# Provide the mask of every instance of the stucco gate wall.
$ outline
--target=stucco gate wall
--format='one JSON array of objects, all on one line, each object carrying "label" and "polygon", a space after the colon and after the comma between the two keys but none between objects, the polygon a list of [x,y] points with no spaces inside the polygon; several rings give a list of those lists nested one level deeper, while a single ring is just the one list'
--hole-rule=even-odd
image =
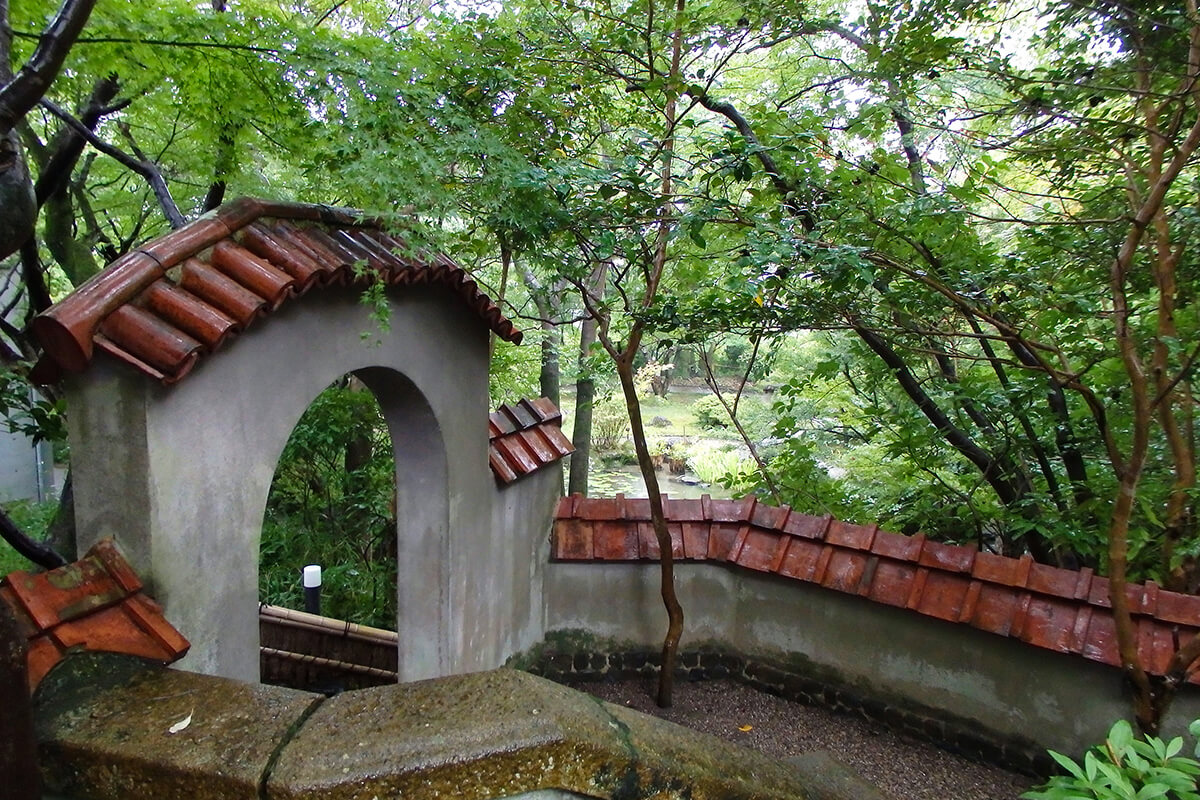
[{"label": "stucco gate wall", "polygon": [[[346,372],[355,372],[378,397],[397,453],[400,678],[412,680],[496,666],[517,646],[541,637],[541,612],[535,581],[496,581],[492,566],[511,561],[514,544],[493,521],[497,490],[488,466],[487,327],[454,296],[435,288],[411,288],[391,298],[390,330],[383,331],[370,319],[356,290],[327,290],[280,309],[202,365],[181,386],[165,387],[104,356],[96,358],[84,379],[71,379],[68,394],[80,550],[109,535],[117,540],[171,620],[194,644],[182,668],[250,681],[258,679],[258,559],[261,524],[276,463],[299,417],[323,388]],[[531,541],[516,550],[535,548],[545,532],[526,531]]]}]

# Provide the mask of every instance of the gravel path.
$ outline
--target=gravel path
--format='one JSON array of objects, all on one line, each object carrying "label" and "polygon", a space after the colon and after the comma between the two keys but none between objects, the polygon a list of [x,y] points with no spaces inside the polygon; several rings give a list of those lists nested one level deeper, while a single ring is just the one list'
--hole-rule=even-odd
[{"label": "gravel path", "polygon": [[612,682],[575,683],[574,687],[616,704],[622,705],[783,758],[824,749],[896,800],[1013,800],[1036,783],[1033,778],[964,759],[925,742],[892,734],[864,720],[785,700],[727,680],[676,683],[673,708],[660,710],[653,701],[654,680],[641,679]]}]

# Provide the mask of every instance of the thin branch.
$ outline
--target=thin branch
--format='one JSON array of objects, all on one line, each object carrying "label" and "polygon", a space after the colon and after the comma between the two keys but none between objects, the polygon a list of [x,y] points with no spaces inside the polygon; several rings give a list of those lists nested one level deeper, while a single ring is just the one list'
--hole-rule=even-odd
[{"label": "thin branch", "polygon": [[137,159],[98,137],[78,120],[52,102],[43,98],[40,105],[62,120],[96,149],[113,158],[132,171],[142,176],[149,184],[165,216],[173,228],[179,228],[186,224],[186,220],[180,212],[158,167],[151,162]]},{"label": "thin branch", "polygon": [[39,102],[59,72],[68,52],[84,26],[95,4],[95,0],[67,0],[49,25],[39,37],[39,43],[29,60],[12,79],[0,87],[0,133],[6,133]]},{"label": "thin branch", "polygon": [[61,555],[49,548],[30,539],[12,520],[4,510],[0,508],[0,536],[25,558],[46,569],[52,569],[66,565],[67,561]]},{"label": "thin branch", "polygon": [[[73,42],[77,44],[141,44],[155,46],[195,48],[203,48],[236,51],[243,51],[273,55],[280,55],[279,49],[251,45],[205,41],[169,40],[149,38],[111,37],[77,37]],[[37,35],[26,32],[14,31],[12,35],[16,38],[24,38],[28,39],[37,38]]]}]

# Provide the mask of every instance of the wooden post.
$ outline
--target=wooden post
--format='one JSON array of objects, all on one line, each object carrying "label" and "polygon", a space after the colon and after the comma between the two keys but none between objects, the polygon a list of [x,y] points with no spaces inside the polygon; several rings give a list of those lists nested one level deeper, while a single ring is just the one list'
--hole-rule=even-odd
[{"label": "wooden post", "polygon": [[0,600],[0,784],[3,796],[12,800],[41,800],[41,781],[36,758],[36,743],[33,729],[32,708],[27,682],[26,641],[8,605]]}]

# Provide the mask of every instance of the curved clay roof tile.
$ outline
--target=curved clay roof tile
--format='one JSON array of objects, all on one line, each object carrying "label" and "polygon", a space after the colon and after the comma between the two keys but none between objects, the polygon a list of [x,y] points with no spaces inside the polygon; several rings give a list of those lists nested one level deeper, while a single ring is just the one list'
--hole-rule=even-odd
[{"label": "curved clay roof tile", "polygon": [[201,341],[209,351],[216,349],[226,336],[237,332],[240,328],[232,319],[180,287],[160,279],[151,285],[143,295],[148,310]]},{"label": "curved clay roof tile", "polygon": [[241,233],[241,244],[256,255],[281,268],[295,280],[300,292],[306,291],[313,283],[321,270],[320,266],[300,249],[288,246],[282,242],[265,226],[256,222],[243,229]]},{"label": "curved clay roof tile", "polygon": [[392,286],[437,284],[452,292],[498,336],[518,344],[523,336],[460,266],[441,253],[416,252],[351,209],[241,198],[181,228],[154,239],[117,260],[33,321],[32,329],[46,352],[32,373],[39,382],[54,382],[66,371],[80,372],[88,366],[97,347],[163,383],[173,383],[189,373],[201,354],[213,352],[255,320],[313,288],[346,285],[372,278],[355,274],[355,264],[365,262]]}]

